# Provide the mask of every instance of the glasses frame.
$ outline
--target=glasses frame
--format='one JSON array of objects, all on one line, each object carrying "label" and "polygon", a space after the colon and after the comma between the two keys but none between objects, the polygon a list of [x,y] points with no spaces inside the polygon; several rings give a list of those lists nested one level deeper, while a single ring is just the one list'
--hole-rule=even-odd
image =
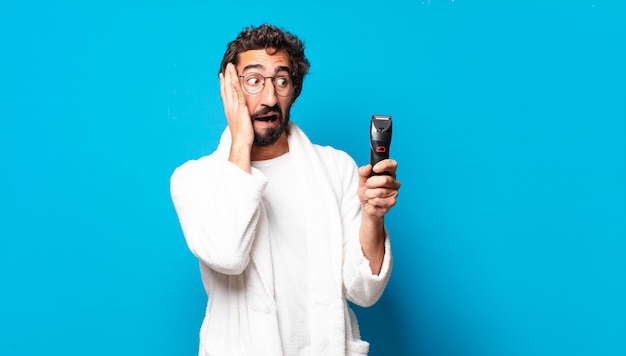
[{"label": "glasses frame", "polygon": [[[272,84],[274,87],[274,93],[278,96],[285,97],[289,97],[293,93],[294,89],[293,81],[291,76],[278,75],[272,76],[264,76],[259,73],[255,72],[251,72],[244,75],[238,75],[242,80],[242,87],[247,93],[251,95],[255,95],[259,94],[264,90],[266,81],[267,79],[271,79]],[[262,78],[261,88],[258,92],[254,93],[250,92],[246,87],[244,77],[255,74]],[[279,78],[288,78],[291,87],[288,92],[284,95],[278,93],[275,81]]]}]

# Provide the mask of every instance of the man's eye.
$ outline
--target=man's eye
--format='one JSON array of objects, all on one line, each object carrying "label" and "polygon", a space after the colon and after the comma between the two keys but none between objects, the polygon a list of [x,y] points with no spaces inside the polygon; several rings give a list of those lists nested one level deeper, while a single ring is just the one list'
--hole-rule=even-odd
[{"label": "man's eye", "polygon": [[289,84],[289,79],[285,77],[277,77],[275,80],[275,85],[279,86],[280,87],[287,87]]},{"label": "man's eye", "polygon": [[247,84],[252,86],[256,86],[260,85],[262,79],[257,76],[251,76],[246,79]]}]

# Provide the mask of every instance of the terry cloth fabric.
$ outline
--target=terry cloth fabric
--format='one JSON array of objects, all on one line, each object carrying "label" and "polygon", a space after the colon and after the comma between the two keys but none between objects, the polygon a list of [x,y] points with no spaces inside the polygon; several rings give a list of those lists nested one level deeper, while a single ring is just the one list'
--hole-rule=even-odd
[{"label": "terry cloth fabric", "polygon": [[[196,161],[190,161],[178,168],[172,177],[171,186],[172,196],[188,246],[201,261],[201,272],[209,299],[206,316],[201,329],[200,355],[282,355],[276,315],[270,240],[266,212],[260,197],[266,182],[261,172],[253,168],[251,177],[227,161],[231,144],[230,131],[226,128],[215,153]],[[313,355],[367,355],[369,345],[361,340],[353,313],[348,308],[345,298],[358,305],[369,306],[376,302],[383,291],[391,272],[391,253],[388,235],[385,241],[385,255],[380,275],[372,275],[367,259],[363,256],[358,238],[360,223],[360,205],[358,201],[356,165],[348,155],[332,148],[313,145],[302,131],[291,122],[288,128],[288,143],[295,167],[293,175],[306,186],[302,207],[309,218],[306,225],[309,272],[311,329],[311,349]],[[229,247],[225,239],[213,236],[225,232],[216,225],[224,225],[224,219],[237,219],[249,210],[250,214],[245,233]],[[219,181],[217,169],[227,171],[228,181]],[[215,199],[231,207],[211,207]],[[224,190],[219,184],[230,186]]]}]

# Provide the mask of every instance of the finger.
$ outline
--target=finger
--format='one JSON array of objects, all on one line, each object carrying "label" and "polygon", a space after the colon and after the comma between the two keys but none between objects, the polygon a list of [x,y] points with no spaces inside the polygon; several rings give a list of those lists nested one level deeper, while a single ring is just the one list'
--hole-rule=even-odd
[{"label": "finger", "polygon": [[364,208],[364,213],[373,216],[381,217],[385,215],[390,209],[389,208],[385,208],[373,205],[369,205],[365,207]]},{"label": "finger", "polygon": [[221,78],[223,79],[222,84],[223,88],[223,93],[222,98],[224,102],[225,106],[229,112],[232,107],[233,92],[232,89],[230,68],[231,64],[229,63],[226,67],[225,71],[222,73]]},{"label": "finger", "polygon": [[224,104],[224,109],[227,109],[226,102],[225,82],[225,78],[223,72],[221,72],[219,73],[220,91],[220,96],[222,100],[223,106]]},{"label": "finger", "polygon": [[393,198],[397,197],[398,193],[398,191],[394,189],[390,189],[380,188],[378,189],[369,189],[365,190],[364,194],[367,199],[371,199],[382,198],[384,199],[389,198]]},{"label": "finger", "polygon": [[371,199],[368,201],[368,205],[374,206],[381,209],[390,210],[396,203],[396,199],[394,198],[373,198],[375,199]]},{"label": "finger", "polygon": [[370,164],[363,166],[358,169],[358,190],[361,201],[362,200],[366,198],[363,195],[363,191],[367,189],[367,184],[369,176],[372,171],[372,167]]},{"label": "finger", "polygon": [[377,200],[379,201],[372,202],[369,206],[373,207],[380,212],[386,213],[393,208],[395,204],[396,205],[395,201],[393,202],[388,202],[381,200]]},{"label": "finger", "polygon": [[245,106],[245,98],[242,87],[241,87],[238,74],[235,67],[231,62],[227,67],[227,71],[228,71],[231,88],[233,89],[233,99],[235,99],[234,103],[238,104],[240,107]]},{"label": "finger", "polygon": [[379,176],[373,176],[368,179],[365,183],[365,187],[368,189],[374,189],[383,188],[395,190],[399,189],[401,185],[400,182],[395,179],[391,176],[385,175]]},{"label": "finger", "polygon": [[239,96],[237,91],[237,87],[236,87],[238,83],[236,71],[233,64],[229,63],[227,67],[227,86],[229,90],[229,94],[231,99],[231,105],[235,106],[239,104]]},{"label": "finger", "polygon": [[359,168],[358,171],[359,177],[364,181],[366,181],[372,171],[372,167],[370,163]]},{"label": "finger", "polygon": [[391,159],[386,159],[379,162],[373,167],[373,171],[377,173],[388,172],[391,176],[395,177],[397,168],[397,163],[395,160]]}]

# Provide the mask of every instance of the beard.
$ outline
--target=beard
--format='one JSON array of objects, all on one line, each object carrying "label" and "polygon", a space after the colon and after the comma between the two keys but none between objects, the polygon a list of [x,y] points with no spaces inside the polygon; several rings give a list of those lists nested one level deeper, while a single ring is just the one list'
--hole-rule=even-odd
[{"label": "beard", "polygon": [[254,136],[253,145],[260,147],[267,147],[272,145],[278,141],[278,140],[286,130],[289,122],[289,112],[287,112],[284,117],[279,106],[275,105],[274,107],[267,107],[255,113],[251,117],[252,121],[259,120],[267,120],[269,117],[272,120],[278,120],[278,126],[266,129],[265,132],[261,133],[254,131]]}]

